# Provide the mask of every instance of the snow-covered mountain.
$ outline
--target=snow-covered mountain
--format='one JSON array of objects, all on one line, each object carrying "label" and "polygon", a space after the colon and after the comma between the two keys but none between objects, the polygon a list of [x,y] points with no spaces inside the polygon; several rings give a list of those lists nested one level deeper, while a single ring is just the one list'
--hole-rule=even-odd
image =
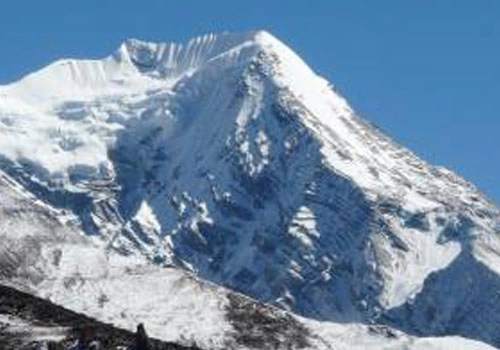
[{"label": "snow-covered mountain", "polygon": [[[209,282],[317,321],[300,321],[348,333],[346,323],[386,324],[417,336],[460,335],[500,346],[500,307],[496,301],[500,292],[500,211],[472,185],[444,168],[431,166],[356,115],[331,84],[316,75],[296,54],[266,31],[248,33],[209,35],[191,40],[186,45],[148,43],[136,40],[126,41],[117,52],[102,60],[61,60],[10,85],[0,86],[0,219],[2,280],[74,309],[130,328],[140,319],[147,318],[159,338],[171,340],[194,328],[206,346],[228,346],[226,336],[235,326],[225,322],[227,295],[234,295],[222,287],[199,287]],[[167,335],[161,330],[169,325],[180,332]],[[191,298],[171,297],[180,291]],[[183,269],[193,275],[188,284]]]},{"label": "snow-covered mountain", "polygon": [[[93,242],[61,212],[53,209],[31,195],[3,172],[0,177],[0,192],[2,200],[0,219],[2,238],[0,282],[18,288],[80,313],[121,328],[133,331],[139,322],[145,323],[150,336],[188,346],[197,345],[203,349],[373,349],[479,349],[492,349],[485,344],[457,337],[421,338],[406,335],[390,327],[379,325],[339,324],[306,319],[252,300],[212,284],[198,280],[195,276],[175,267],[159,267],[132,256],[125,257],[97,240]],[[49,341],[63,342],[72,327],[82,327],[81,318],[67,317],[59,308],[33,301],[26,301],[26,296],[14,292],[4,293],[6,288],[0,286],[0,347],[6,350],[33,349],[33,343]]]}]

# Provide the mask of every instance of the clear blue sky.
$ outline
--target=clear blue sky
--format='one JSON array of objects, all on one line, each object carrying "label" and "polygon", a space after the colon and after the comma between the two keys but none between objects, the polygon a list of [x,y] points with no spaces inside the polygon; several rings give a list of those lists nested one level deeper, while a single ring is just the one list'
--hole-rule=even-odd
[{"label": "clear blue sky", "polygon": [[12,81],[61,57],[102,57],[115,50],[123,39],[130,37],[160,41],[179,41],[208,32],[228,30],[237,31],[266,28],[292,47],[318,72],[337,85],[358,112],[385,130],[397,140],[433,163],[447,166],[475,183],[495,201],[500,202],[500,0],[432,0],[410,1],[391,0],[307,1],[259,0],[247,1],[133,0],[40,1],[15,0],[0,3],[0,84]]}]

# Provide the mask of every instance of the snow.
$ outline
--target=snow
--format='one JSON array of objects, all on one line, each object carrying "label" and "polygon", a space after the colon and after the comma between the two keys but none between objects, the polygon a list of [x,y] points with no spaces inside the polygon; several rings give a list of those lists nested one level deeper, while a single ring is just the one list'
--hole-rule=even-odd
[{"label": "snow", "polygon": [[[171,268],[164,269],[143,265],[138,261],[135,266],[119,257],[111,255],[107,264],[103,264],[92,255],[87,256],[78,250],[71,254],[66,252],[66,260],[61,262],[64,273],[58,277],[49,279],[37,287],[43,291],[43,296],[58,304],[126,329],[133,331],[138,323],[144,323],[149,335],[160,339],[188,344],[195,343],[203,348],[224,349],[229,345],[232,349],[250,349],[246,345],[236,345],[232,338],[235,331],[227,316],[229,306],[227,296],[230,292],[220,287],[202,282],[180,270]],[[490,347],[479,342],[456,337],[434,338],[414,338],[386,327],[376,326],[369,327],[356,324],[349,325],[315,321],[303,318],[297,318],[312,332],[309,338],[311,349],[329,349],[333,346],[338,349],[448,349],[452,347],[459,349],[489,349]],[[84,259],[89,268],[87,272],[72,268],[74,259]],[[106,274],[102,273],[99,269],[106,269]],[[379,333],[370,329],[380,329]],[[43,334],[34,328],[38,335]],[[388,337],[386,333],[394,334]]]},{"label": "snow", "polygon": [[190,277],[174,269],[159,269],[138,266],[134,268],[128,266],[124,268],[114,267],[105,277],[98,275],[88,276],[78,275],[73,284],[68,288],[66,279],[51,281],[41,287],[45,292],[45,297],[56,303],[97,318],[102,321],[133,331],[138,323],[144,323],[150,336],[169,341],[193,341],[206,348],[223,348],[226,333],[231,331],[230,325],[225,321],[224,312],[227,302],[223,294],[219,294],[212,288],[196,282]]},{"label": "snow", "polygon": [[134,219],[140,222],[140,224],[146,228],[147,228],[156,232],[161,232],[161,227],[153,211],[149,205],[148,206],[147,202],[143,201],[139,209],[136,214],[135,218]]},{"label": "snow", "polygon": [[[4,263],[15,267],[17,276],[37,276],[40,292],[65,305],[130,328],[141,318],[148,318],[152,333],[170,340],[196,331],[203,344],[219,347],[232,327],[223,322],[225,299],[208,287],[208,293],[179,272],[155,267],[173,264],[196,273],[197,277],[244,292],[260,301],[275,304],[313,318],[341,322],[375,322],[382,313],[412,305],[422,295],[437,273],[446,273],[454,263],[465,256],[500,275],[500,242],[492,233],[500,220],[500,213],[474,186],[447,170],[429,165],[356,115],[345,99],[288,47],[265,31],[241,34],[209,34],[182,44],[127,40],[111,56],[97,60],[61,60],[12,84],[0,87],[0,168],[0,198],[0,234],[10,243],[1,248]],[[409,345],[422,348],[427,340],[410,340]],[[39,261],[24,254],[33,249]],[[110,301],[99,304],[100,295],[106,295]],[[180,288],[185,298],[171,296]],[[162,333],[167,321],[171,334]],[[477,280],[488,287],[489,280]]]},{"label": "snow", "polygon": [[320,234],[317,229],[314,214],[309,208],[304,206],[300,207],[293,220],[289,229],[288,233],[292,236],[300,240],[304,246],[311,248],[314,246],[312,239],[319,238]]},{"label": "snow", "polygon": [[389,309],[400,306],[417,295],[421,290],[426,279],[431,273],[444,269],[458,257],[461,251],[461,245],[457,242],[449,242],[445,244],[436,244],[440,232],[439,228],[434,226],[428,233],[421,233],[416,230],[399,228],[393,228],[400,239],[404,241],[408,247],[409,252],[401,259],[394,258],[392,267],[391,265],[393,279],[389,281],[385,294],[382,299],[383,306]]},{"label": "snow", "polygon": [[[413,338],[396,331],[377,326],[369,327],[358,325],[344,325],[322,322],[308,321],[308,325],[315,333],[317,337],[317,343],[313,344],[315,349],[332,349],[324,344],[333,344],[334,349],[342,349],[363,350],[367,349],[388,350],[407,349],[412,350],[453,349],[468,350],[493,349],[493,348],[480,342],[456,337],[426,338]],[[390,333],[389,337],[386,333]]]},{"label": "snow", "polygon": [[35,340],[38,342],[45,341],[60,341],[65,339],[69,330],[69,329],[62,327],[52,327],[40,326],[12,315],[8,315],[0,314],[0,328],[2,331],[2,336],[5,337],[6,335],[18,337],[22,338],[24,345],[26,345]]}]

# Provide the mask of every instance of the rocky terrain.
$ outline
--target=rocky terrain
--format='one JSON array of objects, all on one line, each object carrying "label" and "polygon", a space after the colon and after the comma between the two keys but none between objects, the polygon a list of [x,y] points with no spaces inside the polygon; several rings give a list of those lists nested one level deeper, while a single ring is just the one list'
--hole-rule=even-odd
[{"label": "rocky terrain", "polygon": [[[106,324],[56,305],[46,300],[41,299],[7,286],[0,286],[0,348],[5,350],[44,349],[70,349],[83,334],[88,338],[89,343],[98,342],[102,349],[126,349],[134,345],[134,333],[116,328],[109,324]],[[197,347],[183,346],[153,339],[149,339],[151,350],[197,350]]]},{"label": "rocky terrain", "polygon": [[[245,347],[330,348],[336,342],[327,334],[336,334],[339,344],[352,349],[356,347],[333,330],[345,327],[344,334],[360,332],[367,341],[366,347],[381,345],[369,331],[376,324],[387,334],[401,334],[394,342],[419,343],[401,332],[420,337],[462,336],[500,347],[498,294],[500,279],[500,211],[475,186],[444,168],[428,164],[356,114],[333,85],[317,75],[291,49],[265,31],[240,34],[212,34],[192,40],[185,45],[128,40],[113,54],[101,60],[61,60],[10,85],[0,86],[0,238],[0,277],[7,284],[94,318],[132,331],[140,319],[153,336],[167,341],[194,342],[205,348]],[[240,293],[271,310],[285,310],[284,322],[270,323],[255,333],[245,334],[240,311],[231,307]],[[253,309],[244,314],[259,319],[263,316]]]}]

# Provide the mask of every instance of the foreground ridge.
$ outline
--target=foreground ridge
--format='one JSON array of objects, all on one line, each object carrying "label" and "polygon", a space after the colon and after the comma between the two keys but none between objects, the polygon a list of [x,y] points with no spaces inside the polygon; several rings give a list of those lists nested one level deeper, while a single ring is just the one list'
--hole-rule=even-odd
[{"label": "foreground ridge", "polygon": [[[5,350],[41,349],[44,344],[51,349],[72,349],[77,340],[82,332],[90,335],[90,341],[98,342],[103,350],[132,347],[134,343],[134,334],[128,331],[117,328],[111,325],[100,322],[85,315],[74,312],[50,302],[20,291],[8,286],[0,285],[0,297],[1,301],[0,312],[0,325],[2,330],[0,334],[0,347]],[[197,347],[189,347],[153,339],[149,339],[150,350],[197,350]]]}]

